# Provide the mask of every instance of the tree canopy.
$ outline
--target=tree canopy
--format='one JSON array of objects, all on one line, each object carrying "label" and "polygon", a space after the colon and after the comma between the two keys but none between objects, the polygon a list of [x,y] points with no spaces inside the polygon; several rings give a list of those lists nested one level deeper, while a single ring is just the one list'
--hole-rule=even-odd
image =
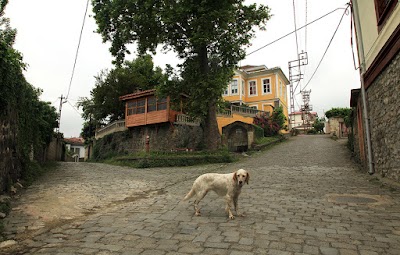
[{"label": "tree canopy", "polygon": [[120,65],[111,70],[103,70],[96,77],[95,86],[90,93],[90,98],[81,98],[78,103],[78,107],[82,107],[83,111],[82,117],[86,120],[81,134],[85,140],[93,136],[96,127],[117,120],[124,118],[125,106],[123,102],[119,100],[119,97],[128,94],[141,90],[153,89],[166,81],[167,77],[162,71],[161,67],[155,67],[150,55],[144,55],[132,61],[125,61]]},{"label": "tree canopy", "polygon": [[163,45],[164,50],[173,50],[183,62],[179,67],[180,79],[178,83],[166,82],[165,86],[170,86],[181,91],[168,90],[170,95],[184,92],[190,96],[190,109],[195,115],[204,117],[205,141],[208,149],[217,149],[220,143],[220,138],[216,118],[216,103],[220,98],[224,89],[232,77],[234,69],[238,62],[245,57],[245,47],[255,35],[254,27],[259,26],[262,30],[270,16],[268,6],[245,5],[243,0],[224,0],[218,1],[212,0],[194,1],[186,0],[182,1],[172,0],[93,0],[93,9],[98,27],[98,31],[102,36],[104,41],[110,41],[112,45],[110,51],[116,58],[116,64],[122,63],[126,53],[130,53],[127,46],[132,43],[137,43],[138,54],[142,54],[148,51],[155,53],[158,45]]}]

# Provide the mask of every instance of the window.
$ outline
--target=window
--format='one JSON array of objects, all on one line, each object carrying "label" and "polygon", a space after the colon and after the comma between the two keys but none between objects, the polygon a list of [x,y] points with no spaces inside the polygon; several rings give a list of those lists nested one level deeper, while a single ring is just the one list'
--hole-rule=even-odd
[{"label": "window", "polygon": [[250,96],[254,96],[258,94],[257,93],[256,81],[249,81],[249,94]]},{"label": "window", "polygon": [[238,80],[232,80],[231,85],[231,95],[237,95],[238,93]]},{"label": "window", "polygon": [[224,91],[223,94],[225,96],[227,96],[229,93],[229,84]]},{"label": "window", "polygon": [[72,148],[73,155],[74,154],[80,155],[80,148],[74,147],[76,148]]},{"label": "window", "polygon": [[162,99],[158,99],[157,102],[157,110],[166,110],[167,108],[167,99],[165,98],[160,98]]},{"label": "window", "polygon": [[244,95],[245,94],[244,90],[245,92],[244,86],[245,88],[245,84],[244,80],[241,80],[241,94]]},{"label": "window", "polygon": [[127,111],[127,115],[131,115],[136,114],[137,101],[135,100],[136,101],[131,101],[126,104],[128,105],[127,108],[128,108]]},{"label": "window", "polygon": [[387,19],[391,16],[390,15],[394,9],[398,1],[396,0],[375,0],[375,9],[377,21],[378,28],[379,32],[382,28]]},{"label": "window", "polygon": [[153,96],[147,98],[147,112],[149,112],[163,110],[167,109],[167,99],[165,98],[159,99]]},{"label": "window", "polygon": [[136,113],[139,114],[145,113],[145,107],[146,99],[138,99],[137,102],[137,106]]},{"label": "window", "polygon": [[156,99],[153,95],[151,98],[150,96],[147,100],[147,112],[157,111],[156,110]]},{"label": "window", "polygon": [[126,104],[128,104],[127,108],[127,115],[129,115],[140,114],[145,113],[145,107],[146,99],[139,99],[137,100],[130,101]]},{"label": "window", "polygon": [[270,79],[263,79],[263,94],[270,94],[271,92],[271,90]]}]

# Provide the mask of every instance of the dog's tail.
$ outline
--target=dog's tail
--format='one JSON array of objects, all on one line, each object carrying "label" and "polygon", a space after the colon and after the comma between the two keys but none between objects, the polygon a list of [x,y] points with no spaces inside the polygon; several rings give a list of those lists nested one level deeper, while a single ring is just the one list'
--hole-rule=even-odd
[{"label": "dog's tail", "polygon": [[182,201],[186,201],[193,197],[195,194],[195,192],[193,188],[189,191],[189,192],[183,199]]}]

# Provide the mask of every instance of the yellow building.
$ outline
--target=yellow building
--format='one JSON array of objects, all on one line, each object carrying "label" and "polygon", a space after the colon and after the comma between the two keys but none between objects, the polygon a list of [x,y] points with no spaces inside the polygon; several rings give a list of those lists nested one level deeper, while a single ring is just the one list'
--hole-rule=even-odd
[{"label": "yellow building", "polygon": [[[251,66],[247,65],[242,67],[238,70],[236,70],[232,80],[228,85],[223,94],[223,98],[227,101],[239,106],[246,105],[258,111],[263,111],[271,113],[277,107],[282,106],[283,112],[288,120],[288,98],[287,86],[290,82],[280,68],[276,67],[268,69],[265,65],[257,66]],[[223,116],[219,116],[218,121],[220,128],[239,119],[233,117],[231,120],[223,119]],[[252,119],[250,114],[243,122],[251,123]]]}]

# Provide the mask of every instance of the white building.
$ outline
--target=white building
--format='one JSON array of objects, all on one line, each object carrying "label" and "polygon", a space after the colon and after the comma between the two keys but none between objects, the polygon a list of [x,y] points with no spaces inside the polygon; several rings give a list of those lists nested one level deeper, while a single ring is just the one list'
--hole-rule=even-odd
[{"label": "white building", "polygon": [[66,149],[70,151],[71,151],[72,155],[77,155],[79,161],[83,161],[85,154],[84,139],[80,137],[74,137],[70,138],[64,138],[64,141],[66,145]]},{"label": "white building", "polygon": [[317,112],[309,112],[308,116],[304,115],[304,113],[300,111],[297,111],[293,113],[294,118],[292,118],[292,114],[290,112],[289,115],[289,120],[290,120],[294,119],[293,123],[289,123],[290,130],[291,129],[301,129],[308,128],[308,129],[312,128],[313,125],[318,116]]}]

